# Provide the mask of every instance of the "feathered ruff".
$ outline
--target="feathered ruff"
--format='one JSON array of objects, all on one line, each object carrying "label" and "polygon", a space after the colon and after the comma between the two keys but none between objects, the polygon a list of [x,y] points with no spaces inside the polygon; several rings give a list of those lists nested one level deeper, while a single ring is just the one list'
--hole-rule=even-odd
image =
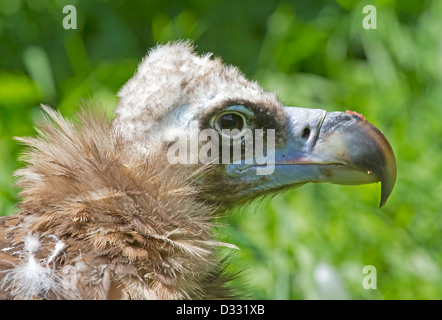
[{"label": "feathered ruff", "polygon": [[[214,209],[195,198],[200,190],[186,182],[196,173],[184,166],[171,166],[162,155],[138,159],[131,154],[121,135],[104,116],[104,112],[83,109],[75,121],[69,121],[48,107],[42,106],[48,115],[38,126],[39,137],[17,139],[29,147],[24,157],[28,166],[17,171],[18,186],[22,188],[19,215],[0,218],[0,298],[17,299],[73,299],[179,299],[228,298],[232,296],[226,284],[232,276],[226,274],[215,256],[216,246],[224,245],[213,238]],[[28,242],[34,240],[34,247]]]}]

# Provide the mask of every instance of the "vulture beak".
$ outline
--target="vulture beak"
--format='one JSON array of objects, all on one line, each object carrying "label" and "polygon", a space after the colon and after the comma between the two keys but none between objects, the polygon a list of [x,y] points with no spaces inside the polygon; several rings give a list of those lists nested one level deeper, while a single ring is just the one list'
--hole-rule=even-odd
[{"label": "vulture beak", "polygon": [[381,195],[380,208],[384,205],[392,190],[396,179],[396,163],[393,151],[389,143],[381,131],[365,120],[363,116],[353,112],[327,112],[323,110],[291,107],[285,107],[288,117],[288,143],[281,149],[275,149],[275,166],[272,181],[279,185],[292,185],[307,182],[329,182],[337,184],[355,185],[371,183],[381,181]]}]

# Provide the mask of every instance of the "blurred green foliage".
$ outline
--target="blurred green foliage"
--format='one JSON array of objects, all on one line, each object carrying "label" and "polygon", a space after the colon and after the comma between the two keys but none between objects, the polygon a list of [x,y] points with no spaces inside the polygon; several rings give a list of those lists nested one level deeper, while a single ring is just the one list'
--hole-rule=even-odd
[{"label": "blurred green foliage", "polygon": [[[367,1],[338,0],[334,1],[207,1],[199,0],[177,1],[125,1],[0,0],[0,215],[16,213],[17,189],[13,187],[13,172],[23,164],[17,160],[22,148],[12,137],[36,134],[32,123],[41,116],[39,104],[44,103],[57,108],[66,116],[77,110],[82,98],[101,103],[111,113],[117,102],[116,92],[130,78],[147,49],[156,43],[183,38],[193,39],[199,52],[212,52],[228,63],[236,65],[250,78],[258,81],[265,89],[276,91],[285,104],[331,110],[354,110],[363,114],[384,132],[395,150],[398,164],[398,181],[385,208],[378,209],[380,186],[375,184],[355,187],[311,184],[234,212],[226,222],[232,226],[219,230],[220,237],[241,247],[232,262],[232,268],[245,269],[243,280],[249,288],[250,297],[264,299],[442,299],[442,293],[442,200],[442,116],[442,1],[387,0]],[[78,30],[64,30],[62,7],[71,3],[77,7]],[[362,27],[362,8],[369,3],[377,8],[377,30],[367,30]],[[377,270],[377,290],[367,290],[362,287],[364,265],[374,265]]]}]

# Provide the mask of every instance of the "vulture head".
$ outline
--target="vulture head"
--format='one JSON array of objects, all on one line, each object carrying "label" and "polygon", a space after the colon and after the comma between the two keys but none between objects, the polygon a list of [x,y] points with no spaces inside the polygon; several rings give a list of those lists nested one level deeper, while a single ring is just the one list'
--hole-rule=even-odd
[{"label": "vulture head", "polygon": [[232,298],[228,284],[233,276],[225,272],[224,261],[218,261],[217,246],[235,247],[216,240],[213,230],[219,212],[261,196],[312,182],[328,182],[342,184],[359,184],[381,182],[381,206],[385,203],[395,183],[396,165],[392,149],[383,134],[356,112],[333,112],[284,106],[274,93],[266,92],[255,82],[247,80],[236,67],[226,65],[209,54],[198,56],[188,42],[176,42],[155,47],[141,62],[135,74],[121,89],[115,118],[110,120],[92,107],[84,109],[75,120],[69,120],[47,107],[43,107],[49,116],[38,124],[38,137],[18,139],[29,147],[24,156],[27,165],[16,172],[18,186],[22,188],[18,214],[0,218],[0,298],[9,299],[195,299]]},{"label": "vulture head", "polygon": [[188,43],[174,43],[155,48],[141,63],[136,73],[119,92],[120,99],[114,122],[115,127],[119,128],[137,156],[144,157],[153,153],[167,155],[169,163],[198,167],[202,165],[211,168],[192,181],[203,187],[201,198],[229,206],[250,200],[259,196],[302,185],[308,182],[330,182],[340,184],[363,184],[382,181],[381,206],[385,203],[394,186],[396,175],[395,159],[390,145],[382,133],[362,116],[353,112],[329,112],[319,109],[310,109],[284,106],[274,93],[265,91],[255,82],[249,81],[236,67],[224,65],[220,58],[212,59],[210,54],[198,57]]}]

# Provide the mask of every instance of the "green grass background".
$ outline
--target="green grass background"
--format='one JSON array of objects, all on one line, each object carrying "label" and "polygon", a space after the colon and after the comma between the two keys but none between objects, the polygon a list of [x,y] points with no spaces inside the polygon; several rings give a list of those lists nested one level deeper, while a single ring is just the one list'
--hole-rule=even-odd
[{"label": "green grass background", "polygon": [[[181,38],[194,39],[198,52],[213,52],[227,63],[237,65],[250,78],[256,80],[267,90],[275,90],[286,105],[345,111],[349,109],[361,113],[382,130],[391,143],[397,157],[398,171],[397,184],[386,206],[379,210],[380,184],[352,187],[324,184],[311,184],[234,212],[227,222],[230,226],[220,231],[220,237],[241,247],[232,262],[232,268],[246,268],[243,279],[248,285],[250,297],[262,299],[442,299],[442,196],[442,124],[442,1],[383,0],[373,1],[275,1],[206,1],[200,0],[178,1],[100,1],[0,0],[0,215],[16,213],[17,188],[13,187],[13,172],[23,164],[17,159],[23,148],[11,137],[34,135],[33,122],[41,116],[40,103],[50,104],[67,116],[78,110],[82,98],[102,103],[111,115],[117,101],[116,92],[133,74],[139,61],[153,44]],[[78,30],[64,30],[62,7],[71,3],[77,7]],[[369,3],[377,8],[377,30],[364,30],[362,8]],[[362,285],[365,265],[375,265],[377,273],[377,289],[365,290]]]}]

